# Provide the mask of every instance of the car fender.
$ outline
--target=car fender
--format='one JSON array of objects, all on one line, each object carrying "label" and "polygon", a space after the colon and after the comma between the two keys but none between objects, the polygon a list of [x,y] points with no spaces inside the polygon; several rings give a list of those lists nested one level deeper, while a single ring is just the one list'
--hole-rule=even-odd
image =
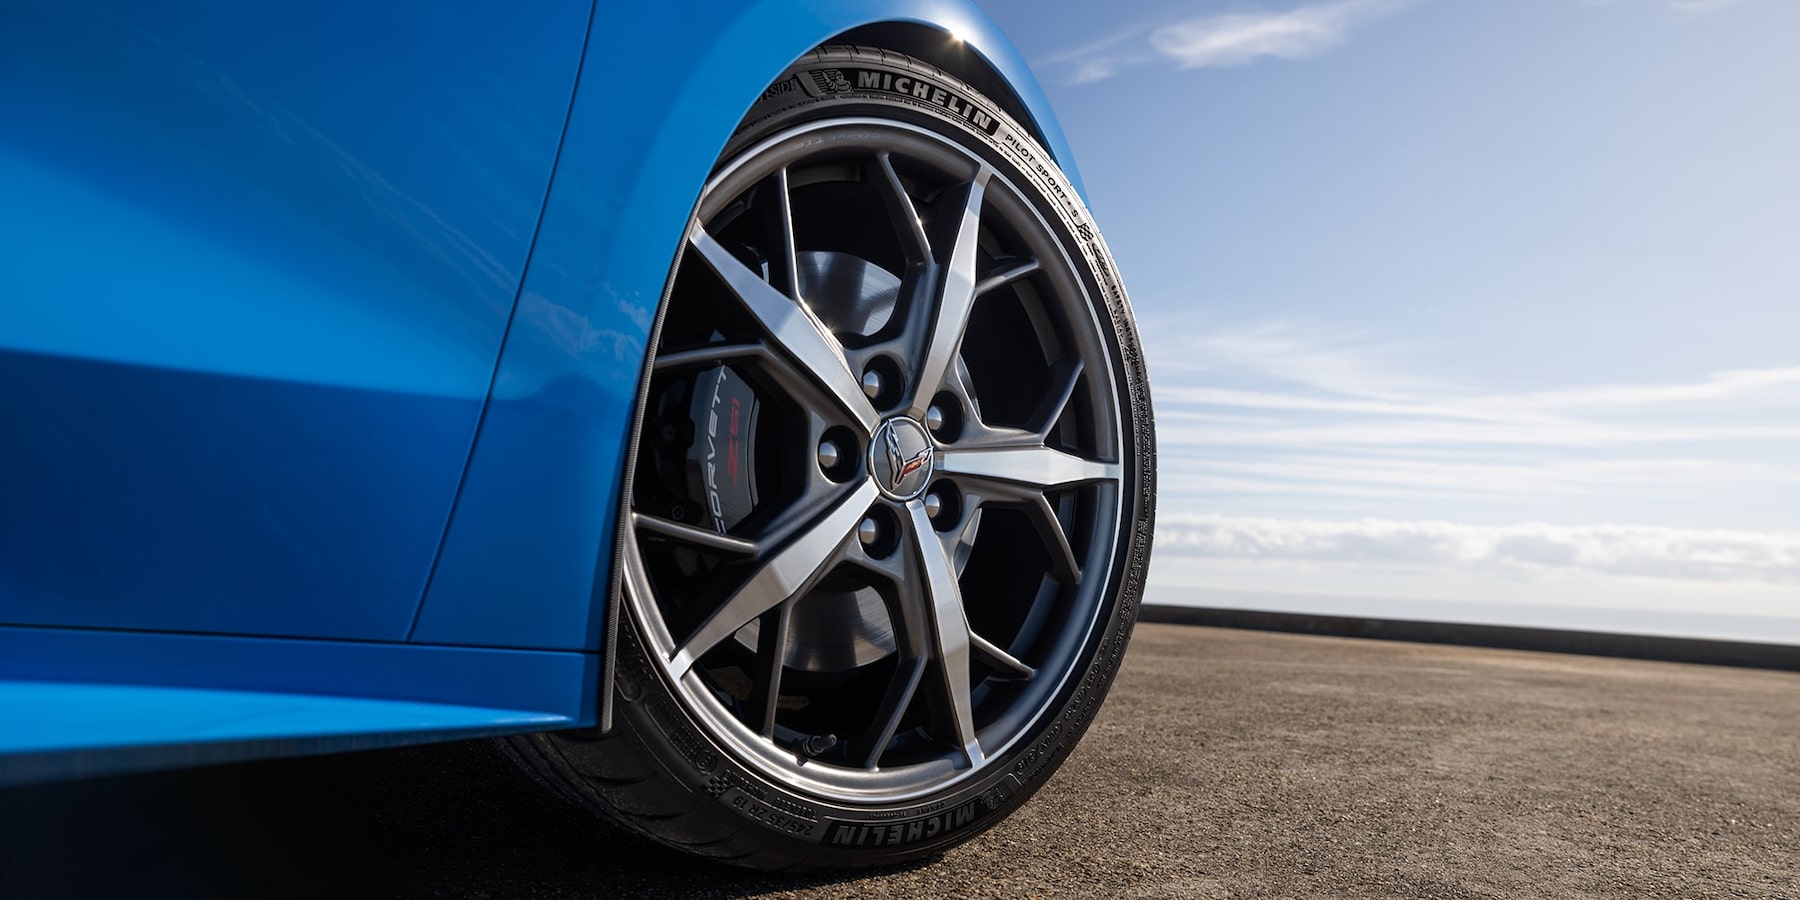
[{"label": "car fender", "polygon": [[469,465],[410,639],[422,643],[592,651],[598,649],[613,563],[630,425],[654,319],[680,238],[704,180],[744,112],[795,58],[847,31],[881,23],[917,23],[940,30],[1009,86],[1039,139],[1075,181],[1069,150],[1039,85],[1017,52],[982,11],[960,0],[762,0],[746,5],[717,0],[675,13],[661,4],[602,4],[591,27],[575,97],[545,208]]}]

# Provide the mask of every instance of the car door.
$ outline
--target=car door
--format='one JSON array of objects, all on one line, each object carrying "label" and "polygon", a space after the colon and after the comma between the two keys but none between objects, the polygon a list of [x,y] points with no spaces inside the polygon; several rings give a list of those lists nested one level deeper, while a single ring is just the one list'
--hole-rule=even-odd
[{"label": "car door", "polygon": [[426,585],[479,421],[550,180],[593,7],[589,0],[501,4],[273,0],[259,3],[15,1],[0,5],[0,623],[404,641]]}]

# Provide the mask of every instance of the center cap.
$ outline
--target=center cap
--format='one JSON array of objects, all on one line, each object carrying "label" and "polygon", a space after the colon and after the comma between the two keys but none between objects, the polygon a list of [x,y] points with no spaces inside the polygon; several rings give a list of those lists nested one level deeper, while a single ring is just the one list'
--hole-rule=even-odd
[{"label": "center cap", "polygon": [[869,468],[880,490],[889,497],[899,500],[909,500],[919,495],[930,481],[934,451],[932,439],[923,425],[908,417],[896,417],[884,421],[877,429],[869,448]]}]

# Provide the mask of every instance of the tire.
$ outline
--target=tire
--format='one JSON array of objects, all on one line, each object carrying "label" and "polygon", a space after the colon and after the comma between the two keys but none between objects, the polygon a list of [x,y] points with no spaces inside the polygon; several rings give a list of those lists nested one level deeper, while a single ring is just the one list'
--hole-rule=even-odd
[{"label": "tire", "polygon": [[565,797],[654,840],[707,857],[761,869],[834,869],[894,864],[938,853],[991,827],[1025,802],[1069,754],[1107,693],[1130,637],[1150,553],[1154,506],[1154,425],[1139,340],[1116,268],[1076,193],[1047,154],[990,101],[947,73],[890,51],[831,46],[805,56],[761,97],[726,147],[701,199],[658,318],[636,422],[617,571],[624,612],[616,653],[614,730],[536,734],[505,741],[513,758]]}]

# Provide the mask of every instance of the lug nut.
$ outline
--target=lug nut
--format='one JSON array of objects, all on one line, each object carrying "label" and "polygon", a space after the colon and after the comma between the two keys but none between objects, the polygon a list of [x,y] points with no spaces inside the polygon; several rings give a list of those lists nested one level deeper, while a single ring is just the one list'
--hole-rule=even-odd
[{"label": "lug nut", "polygon": [[882,378],[873,368],[862,374],[861,385],[865,395],[871,399],[878,397],[882,390]]},{"label": "lug nut", "polygon": [[940,431],[945,423],[945,416],[943,411],[938,405],[930,405],[926,411],[924,425],[934,434]]},{"label": "lug nut", "polygon": [[873,518],[865,518],[860,524],[857,531],[860,542],[866,546],[872,545],[879,541],[881,536],[881,530],[879,525]]},{"label": "lug nut", "polygon": [[936,519],[943,510],[944,506],[942,497],[937,493],[933,492],[926,495],[923,500],[924,508],[928,518]]},{"label": "lug nut", "polygon": [[827,470],[836,467],[840,461],[841,457],[840,451],[835,442],[828,440],[821,442],[818,449],[818,460],[820,467]]}]

